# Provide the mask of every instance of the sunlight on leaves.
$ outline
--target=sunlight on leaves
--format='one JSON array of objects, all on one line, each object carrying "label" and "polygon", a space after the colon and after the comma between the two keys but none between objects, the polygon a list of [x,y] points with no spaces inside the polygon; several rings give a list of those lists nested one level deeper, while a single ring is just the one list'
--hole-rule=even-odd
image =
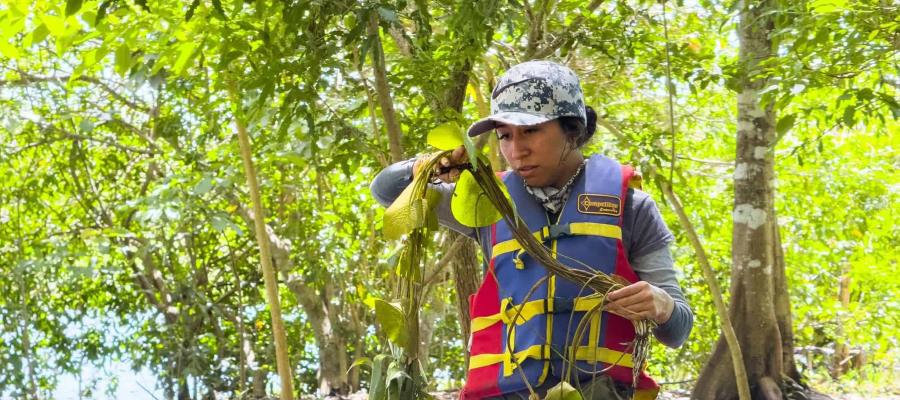
[{"label": "sunlight on leaves", "polygon": [[430,131],[427,136],[427,143],[436,148],[442,150],[452,150],[461,146],[463,146],[463,132],[461,128],[457,123],[449,122],[440,125]]},{"label": "sunlight on leaves", "polygon": [[374,299],[374,306],[377,320],[385,334],[391,341],[399,346],[405,346],[408,339],[405,321],[403,313],[399,305],[393,304],[381,299]]},{"label": "sunlight on leaves", "polygon": [[[501,219],[501,214],[490,202],[470,171],[463,171],[456,185],[451,201],[451,210],[455,218],[461,223],[466,226],[473,227],[479,227],[488,226],[495,223]],[[505,186],[495,177],[498,181],[498,185],[504,189],[504,193],[508,199],[510,197],[505,190]]]}]

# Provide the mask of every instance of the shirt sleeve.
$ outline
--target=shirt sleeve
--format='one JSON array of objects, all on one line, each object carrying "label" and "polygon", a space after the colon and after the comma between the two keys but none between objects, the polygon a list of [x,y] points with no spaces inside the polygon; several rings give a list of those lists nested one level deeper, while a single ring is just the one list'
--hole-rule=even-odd
[{"label": "shirt sleeve", "polygon": [[[412,181],[412,170],[415,159],[411,159],[392,164],[380,172],[373,180],[370,186],[370,190],[374,199],[384,207],[389,207]],[[436,210],[439,223],[453,230],[471,237],[475,238],[475,229],[460,224],[453,216],[450,205],[455,184],[442,183],[440,184],[429,184],[431,188],[440,193],[441,198]]]},{"label": "shirt sleeve", "polygon": [[629,189],[627,193],[623,218],[623,242],[628,253],[630,263],[642,256],[666,247],[674,240],[674,236],[670,232],[661,215],[654,200],[645,192],[633,189]]},{"label": "shirt sleeve", "polygon": [[673,348],[681,346],[689,336],[693,323],[693,313],[684,296],[677,279],[673,260],[668,245],[647,254],[635,258],[631,265],[633,269],[640,279],[660,288],[670,295],[674,301],[674,308],[668,321],[658,326],[654,331],[654,336],[662,343]]}]

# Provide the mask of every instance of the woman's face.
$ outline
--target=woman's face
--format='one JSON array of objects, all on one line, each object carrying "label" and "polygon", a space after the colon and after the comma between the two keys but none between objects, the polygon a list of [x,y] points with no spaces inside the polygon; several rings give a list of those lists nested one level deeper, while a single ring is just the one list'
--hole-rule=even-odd
[{"label": "woman's face", "polygon": [[500,150],[510,167],[531,187],[562,186],[569,179],[582,160],[581,154],[573,148],[557,120],[553,120],[538,125],[528,126],[507,125],[498,123],[496,130],[500,145]]}]

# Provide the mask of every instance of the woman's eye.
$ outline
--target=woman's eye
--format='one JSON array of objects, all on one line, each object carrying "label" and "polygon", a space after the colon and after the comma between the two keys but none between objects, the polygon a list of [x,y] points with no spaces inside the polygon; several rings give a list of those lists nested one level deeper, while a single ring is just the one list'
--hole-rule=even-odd
[{"label": "woman's eye", "polygon": [[497,132],[497,138],[500,140],[504,140],[509,138],[509,134],[507,133],[501,132]]}]

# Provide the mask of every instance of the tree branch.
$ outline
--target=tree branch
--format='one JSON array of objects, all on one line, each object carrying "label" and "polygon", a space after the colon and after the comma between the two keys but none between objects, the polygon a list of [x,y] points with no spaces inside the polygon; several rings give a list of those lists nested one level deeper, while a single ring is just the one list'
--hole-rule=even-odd
[{"label": "tree branch", "polygon": [[[536,50],[530,54],[526,51],[525,59],[542,59],[554,53],[557,49],[574,36],[573,32],[577,32],[586,17],[584,12],[574,19],[566,28],[562,29],[562,33],[554,38],[555,39],[542,48]],[[593,13],[603,2],[603,0],[592,0],[590,4],[587,7],[587,13]]]},{"label": "tree branch", "polygon": [[[140,104],[125,97],[106,83],[99,79],[94,77],[81,75],[75,79],[82,82],[90,83],[99,87],[106,93],[135,111],[146,113],[150,113],[150,107]],[[54,83],[60,86],[64,86],[64,82],[69,80],[72,76],[52,76],[46,77],[33,75],[27,72],[20,70],[15,71],[23,77],[21,79],[13,80],[0,80],[0,87],[5,86],[26,86],[36,83],[43,83],[47,82]]]}]

